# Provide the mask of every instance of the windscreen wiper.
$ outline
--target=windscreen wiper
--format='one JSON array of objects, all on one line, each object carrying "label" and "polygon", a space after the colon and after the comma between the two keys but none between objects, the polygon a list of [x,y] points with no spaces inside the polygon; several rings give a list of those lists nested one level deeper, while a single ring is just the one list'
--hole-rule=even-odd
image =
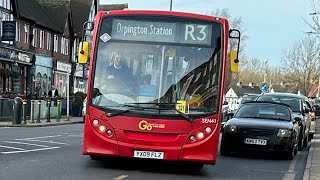
[{"label": "windscreen wiper", "polygon": [[[138,105],[147,105],[149,104],[158,106],[158,108],[150,107],[144,107],[142,108],[149,109],[156,109],[160,111],[161,110],[175,110],[177,112],[183,117],[187,120],[192,123],[193,121],[194,123],[194,119],[191,117],[176,109],[175,105],[178,103],[131,103],[127,104],[124,104],[130,107],[131,106]],[[130,105],[130,104],[134,104],[135,105]],[[141,107],[141,106],[137,106],[139,107]],[[138,107],[136,106],[134,106],[136,107]]]},{"label": "windscreen wiper", "polygon": [[[145,109],[145,108],[137,106],[132,105],[128,105],[124,104],[126,105],[122,105],[127,107],[131,107],[131,108],[117,112],[113,113],[107,113],[107,116],[110,117],[116,116],[122,114],[126,113],[138,108],[141,109]],[[118,106],[121,107],[122,107],[122,106]]]}]

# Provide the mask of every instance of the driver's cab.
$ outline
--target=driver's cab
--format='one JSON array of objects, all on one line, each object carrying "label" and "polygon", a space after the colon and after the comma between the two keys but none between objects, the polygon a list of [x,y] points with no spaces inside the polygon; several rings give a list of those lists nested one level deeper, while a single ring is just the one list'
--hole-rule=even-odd
[{"label": "driver's cab", "polygon": [[[175,102],[179,100],[190,100],[190,106],[199,106],[203,100],[202,98],[210,98],[205,94],[210,92],[203,92],[204,90],[208,91],[213,85],[217,85],[219,76],[218,75],[219,63],[215,62],[211,59],[212,53],[212,48],[201,48],[178,46],[170,46],[150,45],[138,44],[112,43],[112,48],[107,47],[102,53],[117,51],[121,50],[122,61],[123,65],[127,66],[131,74],[132,72],[132,78],[119,82],[113,80],[109,81],[104,73],[95,73],[95,88],[99,89],[101,93],[107,96],[117,102],[122,103],[140,103],[156,101],[167,102]],[[99,55],[96,66],[96,72],[105,72],[105,68],[112,65],[112,56]],[[102,57],[109,57],[108,60],[103,60]]]}]

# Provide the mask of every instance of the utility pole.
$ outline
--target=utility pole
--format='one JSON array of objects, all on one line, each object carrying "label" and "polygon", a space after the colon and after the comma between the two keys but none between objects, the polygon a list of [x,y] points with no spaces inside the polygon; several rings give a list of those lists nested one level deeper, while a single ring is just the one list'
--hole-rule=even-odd
[{"label": "utility pole", "polygon": [[318,85],[317,98],[319,101],[320,97],[320,72],[319,74],[319,78]]},{"label": "utility pole", "polygon": [[265,60],[264,65],[264,78],[263,82],[266,83],[267,71],[267,60]]},{"label": "utility pole", "polygon": [[172,11],[172,0],[170,0],[170,11]]}]

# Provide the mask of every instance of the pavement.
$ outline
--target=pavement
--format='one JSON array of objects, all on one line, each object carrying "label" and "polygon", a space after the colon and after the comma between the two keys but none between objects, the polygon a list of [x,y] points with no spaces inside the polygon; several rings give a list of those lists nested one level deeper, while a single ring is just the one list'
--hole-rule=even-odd
[{"label": "pavement", "polygon": [[319,119],[317,119],[319,122],[316,122],[316,130],[314,136],[314,137],[311,141],[311,143],[308,156],[306,165],[304,173],[303,180],[320,180],[320,123]]},{"label": "pavement", "polygon": [[27,120],[26,122],[28,123],[24,124],[23,120],[21,123],[22,124],[13,124],[12,121],[10,121],[0,122],[0,127],[36,127],[51,126],[55,126],[71,124],[83,123],[83,117],[69,117],[69,119],[66,117],[60,117],[62,118],[58,120],[54,118],[49,120],[51,121],[49,122],[47,122],[47,119],[41,119],[39,124],[38,122],[37,124],[37,120],[34,120],[33,124],[31,120]]}]

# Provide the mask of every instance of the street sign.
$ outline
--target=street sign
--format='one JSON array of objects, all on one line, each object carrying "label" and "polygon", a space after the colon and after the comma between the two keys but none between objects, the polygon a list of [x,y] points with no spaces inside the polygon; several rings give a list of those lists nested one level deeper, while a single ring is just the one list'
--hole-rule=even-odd
[{"label": "street sign", "polygon": [[262,84],[261,82],[261,91],[263,92],[267,92],[268,89],[268,85],[267,84],[263,82]]}]

